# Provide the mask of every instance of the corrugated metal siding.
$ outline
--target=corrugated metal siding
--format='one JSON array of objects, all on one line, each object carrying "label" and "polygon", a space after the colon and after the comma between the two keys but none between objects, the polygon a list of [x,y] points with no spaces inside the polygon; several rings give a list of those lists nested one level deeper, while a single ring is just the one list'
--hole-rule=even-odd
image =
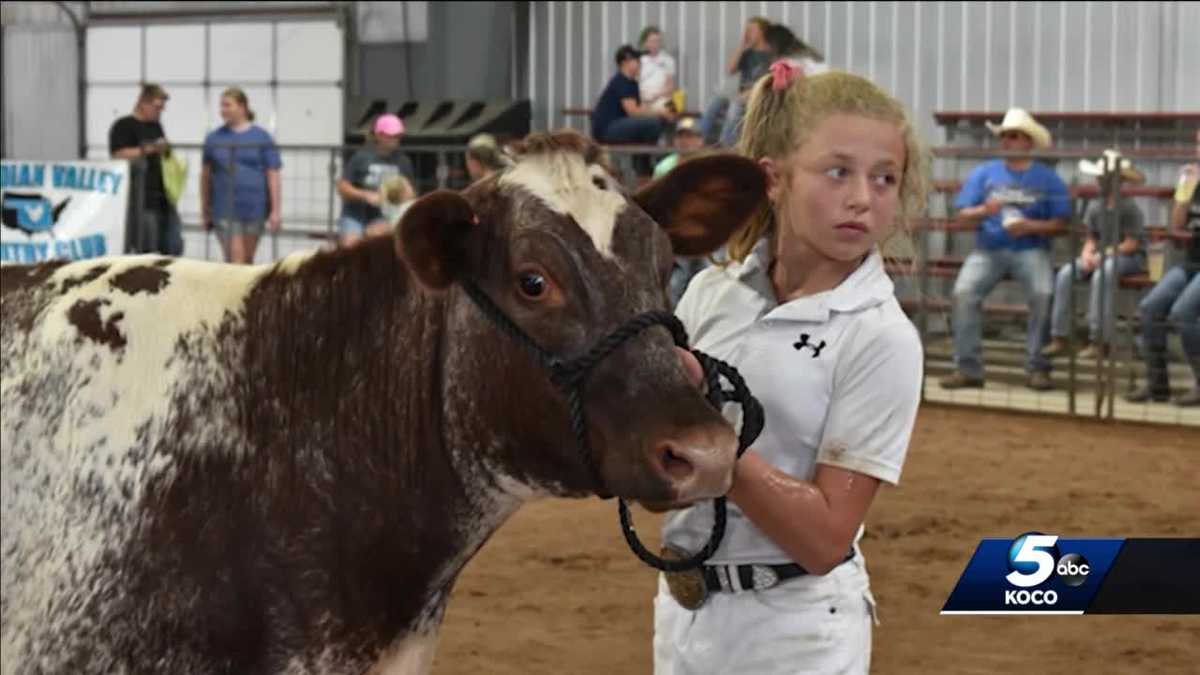
[{"label": "corrugated metal siding", "polygon": [[78,157],[79,150],[78,73],[76,35],[70,24],[38,23],[34,24],[4,25],[3,30],[3,156],[27,159],[57,159]]},{"label": "corrugated metal siding", "polygon": [[1200,3],[1176,2],[726,2],[556,2],[532,2],[530,22],[529,96],[534,100],[534,128],[571,126],[585,131],[586,118],[562,116],[563,107],[590,107],[615,69],[611,56],[621,43],[634,43],[642,26],[655,23],[664,31],[665,44],[679,64],[678,82],[688,92],[688,109],[701,110],[724,82],[723,68],[749,17],[760,15],[783,22],[825,55],[830,65],[872,78],[909,105],[929,142],[942,142],[930,115],[936,110],[1001,110],[1013,104],[1036,110],[1089,111],[1167,111],[1200,110],[1200,86],[1194,59],[1188,62],[1184,55],[1200,53]]},{"label": "corrugated metal siding", "polygon": [[[50,2],[5,2],[0,5],[0,23],[7,25],[55,25],[72,26],[71,22],[60,7]],[[84,17],[85,11],[82,2],[65,2],[64,5],[80,19]]]}]

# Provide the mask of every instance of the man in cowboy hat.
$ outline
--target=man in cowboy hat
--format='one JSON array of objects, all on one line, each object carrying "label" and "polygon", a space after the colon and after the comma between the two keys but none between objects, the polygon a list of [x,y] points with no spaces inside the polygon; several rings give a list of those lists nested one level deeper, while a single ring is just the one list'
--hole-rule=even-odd
[{"label": "man in cowboy hat", "polygon": [[[1146,238],[1143,213],[1133,200],[1123,195],[1118,190],[1092,205],[1085,219],[1089,230],[1076,263],[1063,265],[1057,272],[1051,318],[1051,344],[1043,350],[1042,354],[1050,358],[1067,352],[1070,323],[1068,308],[1073,278],[1082,281],[1091,279],[1087,317],[1090,344],[1086,344],[1079,355],[1080,359],[1089,360],[1107,352],[1115,303],[1101,299],[1108,298],[1113,283],[1122,277],[1143,273],[1146,269]],[[1100,162],[1081,161],[1079,165],[1081,173],[1094,176],[1102,182],[1108,166],[1115,170],[1120,165],[1122,181],[1134,184],[1144,183],[1144,175],[1114,149],[1106,150]],[[1101,243],[1104,239],[1103,227],[1107,211],[1115,211],[1116,229],[1111,235],[1117,243],[1101,253]],[[1095,274],[1103,259],[1103,273]],[[1105,307],[1104,317],[1099,313],[1102,303]]]},{"label": "man in cowboy hat", "polygon": [[[1048,359],[1040,353],[1054,285],[1047,237],[1062,232],[1072,212],[1067,186],[1052,169],[1024,154],[991,160],[972,170],[955,201],[958,221],[978,227],[975,248],[966,259],[955,282],[953,319],[955,372],[940,381],[943,389],[981,388],[985,379],[981,349],[981,305],[985,297],[1007,275],[1021,284],[1029,305],[1026,343],[1028,386],[1036,390],[1051,389]],[[1000,141],[1000,148],[1007,153],[1026,153],[1051,146],[1051,134],[1024,109],[1010,108],[1000,125],[987,124]]]}]

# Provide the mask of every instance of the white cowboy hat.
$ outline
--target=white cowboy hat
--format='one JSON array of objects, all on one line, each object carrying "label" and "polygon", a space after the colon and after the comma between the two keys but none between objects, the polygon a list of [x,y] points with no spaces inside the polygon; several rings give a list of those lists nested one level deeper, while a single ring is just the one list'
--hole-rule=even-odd
[{"label": "white cowboy hat", "polygon": [[989,122],[985,123],[988,129],[996,136],[1006,131],[1018,131],[1030,136],[1033,140],[1035,147],[1040,148],[1049,148],[1052,142],[1051,134],[1045,127],[1040,124],[1024,109],[1014,108],[1008,110],[1002,122],[998,125]]},{"label": "white cowboy hat", "polygon": [[1130,160],[1121,156],[1118,150],[1110,148],[1105,150],[1102,156],[1093,161],[1085,159],[1079,160],[1078,169],[1082,174],[1092,176],[1103,176],[1109,170],[1115,170],[1119,165],[1123,181],[1141,185],[1146,179],[1143,173],[1135,168]]}]

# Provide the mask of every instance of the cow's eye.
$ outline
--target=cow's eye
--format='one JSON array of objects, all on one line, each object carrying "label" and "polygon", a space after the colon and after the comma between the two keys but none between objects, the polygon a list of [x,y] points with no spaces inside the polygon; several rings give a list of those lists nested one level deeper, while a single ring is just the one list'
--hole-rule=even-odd
[{"label": "cow's eye", "polygon": [[548,283],[543,275],[533,272],[525,272],[520,275],[519,280],[520,291],[527,297],[535,299],[541,297],[547,289]]}]

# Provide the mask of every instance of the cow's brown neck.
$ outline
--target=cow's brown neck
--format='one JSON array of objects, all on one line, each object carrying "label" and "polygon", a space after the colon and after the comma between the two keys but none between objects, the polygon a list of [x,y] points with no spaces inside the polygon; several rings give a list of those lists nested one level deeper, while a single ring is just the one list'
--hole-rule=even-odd
[{"label": "cow's brown neck", "polygon": [[[447,296],[417,288],[387,239],[375,239],[349,250],[316,255],[293,273],[275,272],[262,279],[247,299],[244,322],[223,338],[243,348],[219,353],[238,354],[233,387],[239,425],[251,450],[243,456],[212,454],[184,463],[174,481],[159,488],[158,535],[184,542],[185,554],[154,571],[184,589],[189,579],[209,595],[190,611],[213,616],[212,648],[246,656],[247,667],[263,656],[247,653],[239,644],[258,644],[256,630],[283,625],[301,645],[338,645],[367,658],[413,628],[436,627],[454,579],[464,563],[519,502],[494,493],[495,479],[474,448],[452,445],[487,441],[444,418],[447,353]],[[271,588],[304,589],[301,595],[286,598],[272,593]],[[278,559],[279,568],[250,563]],[[229,611],[245,616],[216,619]]]}]

